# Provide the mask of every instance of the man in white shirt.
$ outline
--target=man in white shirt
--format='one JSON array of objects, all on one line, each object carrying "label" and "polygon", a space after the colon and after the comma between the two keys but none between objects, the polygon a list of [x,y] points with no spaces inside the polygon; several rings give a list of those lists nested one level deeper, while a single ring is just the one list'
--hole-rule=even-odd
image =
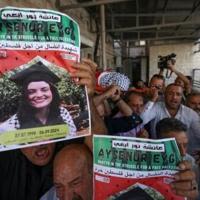
[{"label": "man in white shirt", "polygon": [[183,95],[183,88],[175,84],[171,84],[169,85],[168,85],[165,91],[165,101],[163,102],[149,102],[147,103],[143,112],[141,115],[142,120],[143,118],[143,123],[146,124],[150,121],[153,120],[151,124],[151,132],[152,138],[157,138],[156,131],[155,127],[156,127],[157,122],[164,118],[168,118],[170,117],[178,119],[183,122],[187,126],[188,130],[187,134],[188,134],[189,141],[188,148],[188,152],[192,153],[196,148],[200,148],[200,119],[197,113],[195,112],[191,109],[181,104],[182,97]]}]

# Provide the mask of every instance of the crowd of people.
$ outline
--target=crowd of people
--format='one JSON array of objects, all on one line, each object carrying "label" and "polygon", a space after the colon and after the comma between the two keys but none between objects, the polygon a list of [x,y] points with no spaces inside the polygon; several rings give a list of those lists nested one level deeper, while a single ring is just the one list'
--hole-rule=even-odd
[{"label": "crowd of people", "polygon": [[[156,139],[174,137],[176,140],[183,160],[179,164],[179,170],[170,186],[175,194],[192,199],[198,199],[199,165],[192,156],[198,156],[200,145],[200,93],[192,90],[191,82],[188,78],[178,71],[172,63],[169,63],[169,69],[177,75],[175,82],[166,86],[164,77],[161,73],[153,75],[148,85],[145,85],[141,79],[135,87],[130,87],[126,92],[125,81],[118,81],[125,76],[118,77],[113,79],[109,78],[109,84],[103,86],[101,91],[95,91],[96,79],[95,74],[97,66],[92,60],[84,59],[79,63],[73,65],[76,71],[70,74],[71,78],[76,78],[76,84],[86,86],[90,103],[91,123],[91,130],[92,134],[113,135],[127,137],[135,137]],[[0,190],[0,200],[57,200],[92,200],[92,148],[92,135],[86,137],[55,143],[45,144],[16,150],[0,152],[0,176],[2,183]],[[25,85],[28,92],[29,98],[31,98],[30,80]],[[44,123],[48,123],[49,118],[45,118]],[[57,116],[62,122],[65,118]],[[37,76],[34,81],[40,81]],[[25,124],[19,119],[20,124]],[[40,119],[40,115],[36,115]],[[47,89],[50,90],[49,85]]]}]

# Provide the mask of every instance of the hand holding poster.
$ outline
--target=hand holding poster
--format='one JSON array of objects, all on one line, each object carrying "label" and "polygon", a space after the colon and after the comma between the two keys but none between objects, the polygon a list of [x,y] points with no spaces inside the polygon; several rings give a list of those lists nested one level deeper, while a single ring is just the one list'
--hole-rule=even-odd
[{"label": "hand holding poster", "polygon": [[30,9],[7,7],[0,9],[0,90],[0,105],[0,151],[18,148],[63,140],[90,134],[90,125],[87,95],[85,89],[75,84],[75,81],[70,78],[70,73],[77,70],[72,65],[80,60],[80,36],[78,24],[68,16],[58,12],[41,9]]},{"label": "hand holding poster", "polygon": [[155,140],[134,138],[130,138],[107,136],[95,136],[94,137],[94,200],[126,200],[130,199],[161,200],[168,200],[172,199],[177,200],[181,200],[185,198],[177,196],[170,189],[169,183],[173,181],[174,174],[177,173],[177,165],[181,159],[180,154],[175,139],[169,139]]}]

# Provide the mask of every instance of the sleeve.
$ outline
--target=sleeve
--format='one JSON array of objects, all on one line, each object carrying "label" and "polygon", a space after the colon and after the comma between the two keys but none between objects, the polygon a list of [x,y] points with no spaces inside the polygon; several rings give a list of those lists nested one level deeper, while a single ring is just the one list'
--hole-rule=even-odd
[{"label": "sleeve", "polygon": [[56,192],[55,187],[53,187],[47,191],[40,199],[41,200],[58,200],[58,198],[56,196]]},{"label": "sleeve", "polygon": [[150,101],[148,102],[147,102],[142,113],[140,114],[142,115],[140,115],[143,121],[144,126],[146,124],[156,117],[157,105],[158,104],[151,101]]},{"label": "sleeve", "polygon": [[116,118],[106,117],[105,116],[104,121],[108,130],[109,134],[114,135],[118,133],[127,132],[138,126],[138,125],[142,123],[142,122],[141,118],[137,115],[132,115],[130,116],[120,117]]},{"label": "sleeve", "polygon": [[61,107],[60,110],[60,114],[64,122],[68,125],[70,129],[69,136],[75,136],[76,134],[76,132],[77,130],[73,120],[69,112],[65,108]]}]

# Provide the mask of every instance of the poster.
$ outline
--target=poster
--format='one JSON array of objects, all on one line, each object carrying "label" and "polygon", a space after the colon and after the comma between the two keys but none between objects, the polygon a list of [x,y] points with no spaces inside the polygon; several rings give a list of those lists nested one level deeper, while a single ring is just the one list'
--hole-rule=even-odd
[{"label": "poster", "polygon": [[21,8],[8,7],[0,9],[0,151],[19,148],[68,139],[84,136],[90,134],[90,117],[88,106],[88,100],[85,88],[76,85],[74,80],[70,79],[70,73],[76,70],[71,66],[80,60],[80,34],[78,24],[70,17],[62,13],[43,9],[29,9]]},{"label": "poster", "polygon": [[181,158],[175,139],[167,139],[155,140],[135,138],[129,138],[109,136],[101,136],[95,135],[93,140],[94,144],[94,168],[93,166],[94,174],[94,200],[127,200],[131,199],[158,200],[172,200],[170,199],[178,200],[185,199],[182,197],[178,197],[172,193],[170,188],[169,183],[173,181],[173,176],[177,171],[177,164],[181,159]]}]

